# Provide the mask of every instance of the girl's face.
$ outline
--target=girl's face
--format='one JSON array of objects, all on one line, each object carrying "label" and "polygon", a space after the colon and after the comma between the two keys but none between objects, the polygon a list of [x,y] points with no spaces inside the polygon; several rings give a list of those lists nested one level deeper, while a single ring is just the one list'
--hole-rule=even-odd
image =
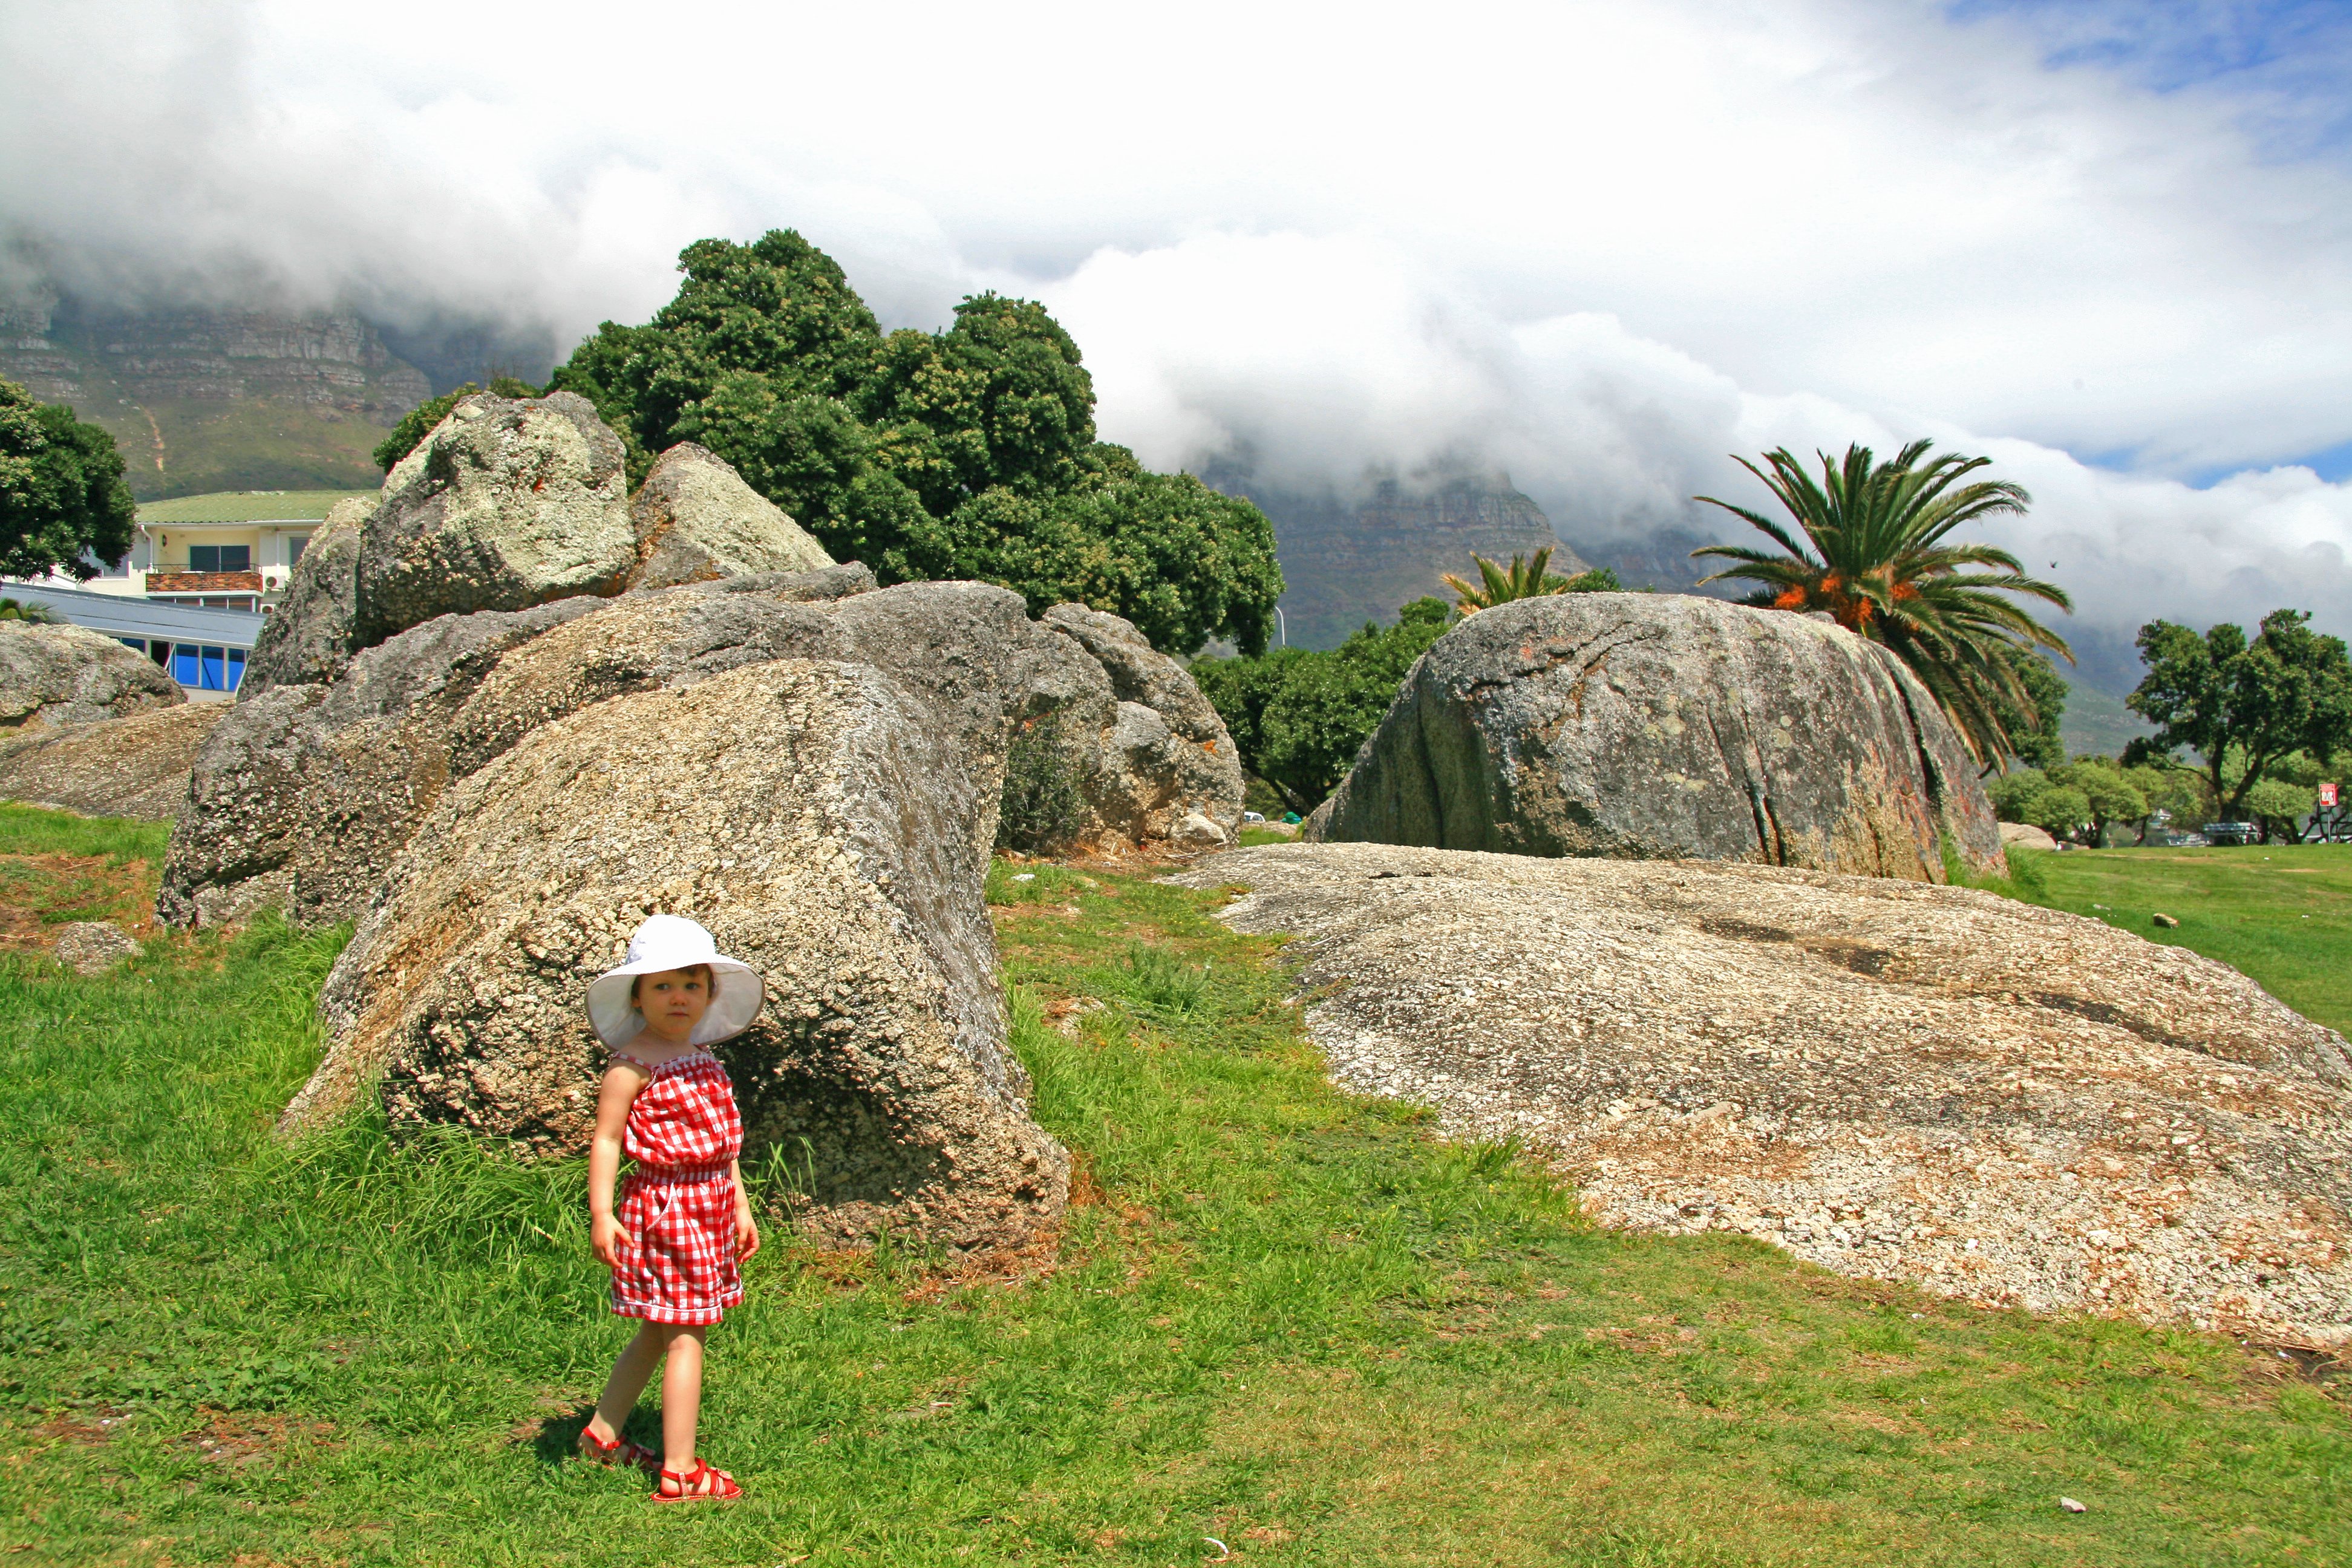
[{"label": "girl's face", "polygon": [[638,977],[635,985],[636,1005],[646,1020],[646,1030],[669,1044],[688,1044],[692,1032],[707,1012],[711,997],[710,977],[707,969],[694,968],[651,973]]}]

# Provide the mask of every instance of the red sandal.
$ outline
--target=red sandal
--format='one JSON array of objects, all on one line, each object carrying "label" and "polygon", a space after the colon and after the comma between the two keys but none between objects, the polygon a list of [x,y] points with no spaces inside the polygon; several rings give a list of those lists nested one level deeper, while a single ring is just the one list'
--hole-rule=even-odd
[{"label": "red sandal", "polygon": [[637,1469],[658,1470],[660,1464],[659,1457],[653,1451],[632,1440],[617,1436],[610,1445],[600,1442],[590,1428],[584,1426],[578,1436],[577,1452],[582,1459],[607,1466],[620,1465]]},{"label": "red sandal", "polygon": [[657,1489],[649,1496],[656,1503],[672,1503],[706,1499],[722,1501],[732,1501],[743,1496],[742,1489],[729,1473],[712,1468],[698,1458],[692,1471],[681,1473],[664,1468],[659,1472]]}]

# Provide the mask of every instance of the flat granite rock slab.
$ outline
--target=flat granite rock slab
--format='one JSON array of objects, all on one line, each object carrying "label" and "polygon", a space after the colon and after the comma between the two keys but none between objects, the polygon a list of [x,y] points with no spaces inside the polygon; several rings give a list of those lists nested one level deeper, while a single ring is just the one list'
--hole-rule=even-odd
[{"label": "flat granite rock slab", "polygon": [[1798,869],[1708,862],[1569,859],[1349,844],[1260,847],[1215,856],[1171,880],[1199,889],[1246,888],[1222,913],[1236,930],[1294,935],[1308,1026],[1344,1088],[1430,1104],[1454,1136],[1524,1140],[1577,1182],[1588,1210],[1610,1224],[1676,1234],[1722,1228],[1752,1235],[1841,1272],[1905,1281],[1944,1295],[2043,1311],[2113,1312],[2321,1348],[2352,1344],[2352,1058],[2342,1037],[2300,1016],[2230,967],[2099,923],[1970,889]]}]

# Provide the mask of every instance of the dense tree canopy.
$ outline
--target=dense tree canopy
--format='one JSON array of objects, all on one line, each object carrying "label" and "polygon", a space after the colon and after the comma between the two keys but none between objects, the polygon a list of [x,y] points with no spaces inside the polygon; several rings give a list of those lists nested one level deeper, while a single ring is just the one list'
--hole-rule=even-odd
[{"label": "dense tree canopy", "polygon": [[135,522],[136,505],[123,479],[125,466],[110,434],[98,426],[79,421],[71,406],[41,404],[23,386],[0,379],[0,575],[28,577],[59,570],[81,581],[96,576],[100,569],[91,562],[116,562],[128,552]]},{"label": "dense tree canopy", "polygon": [[2184,747],[2199,758],[2212,798],[2225,817],[2240,817],[2257,787],[2297,754],[2320,759],[2352,747],[2352,660],[2342,639],[2311,632],[2308,613],[2281,608],[2265,617],[2252,639],[2236,624],[2217,624],[2201,637],[2188,627],[2160,620],[2143,626],[2137,640],[2147,673],[2126,704],[2158,727],[2156,735],[2134,742],[2126,759],[2163,758]]},{"label": "dense tree canopy", "polygon": [[586,395],[626,441],[634,482],[669,445],[692,439],[721,456],[843,560],[862,560],[885,582],[970,575],[1021,591],[1034,611],[1071,599],[1126,616],[1162,648],[1183,653],[1221,634],[1251,654],[1262,649],[1282,585],[1271,526],[1252,504],[1216,493],[1189,476],[1149,474],[1126,449],[1096,439],[1092,384],[1075,342],[1037,303],[985,294],[965,300],[947,331],[884,332],[833,260],[792,231],[773,231],[750,246],[704,239],[683,251],[678,295],[640,328],[604,323],[556,373],[550,385]]},{"label": "dense tree canopy", "polygon": [[2021,748],[2004,715],[2039,722],[2022,661],[2037,645],[2072,658],[2064,641],[2005,595],[2016,595],[2070,608],[2068,595],[2053,584],[2026,576],[2014,555],[1990,545],[1948,542],[1956,530],[1986,518],[2023,511],[2032,498],[2008,481],[1962,481],[1990,459],[1928,454],[1930,443],[1922,439],[1882,464],[1866,447],[1851,446],[1841,461],[1821,454],[1818,483],[1785,447],[1765,455],[1770,472],[1737,458],[1768,486],[1798,531],[1753,510],[1709,496],[1695,498],[1735,514],[1771,540],[1779,551],[1716,544],[1692,552],[1734,563],[1706,580],[1742,580],[1760,584],[1750,603],[1799,612],[1824,611],[1857,635],[1881,642],[1905,662],[1945,710],[1980,764],[2001,765]]}]

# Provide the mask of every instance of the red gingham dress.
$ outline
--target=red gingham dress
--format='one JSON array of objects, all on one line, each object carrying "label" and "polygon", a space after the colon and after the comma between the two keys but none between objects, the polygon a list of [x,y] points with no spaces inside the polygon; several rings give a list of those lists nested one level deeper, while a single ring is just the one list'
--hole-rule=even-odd
[{"label": "red gingham dress", "polygon": [[612,1310],[617,1314],[661,1322],[711,1325],[743,1300],[734,1233],[735,1187],[730,1166],[741,1149],[741,1126],[730,1079],[719,1061],[698,1049],[656,1067],[631,1105],[625,1133],[625,1152],[638,1166],[625,1179],[620,1213],[622,1264],[613,1270]]}]

